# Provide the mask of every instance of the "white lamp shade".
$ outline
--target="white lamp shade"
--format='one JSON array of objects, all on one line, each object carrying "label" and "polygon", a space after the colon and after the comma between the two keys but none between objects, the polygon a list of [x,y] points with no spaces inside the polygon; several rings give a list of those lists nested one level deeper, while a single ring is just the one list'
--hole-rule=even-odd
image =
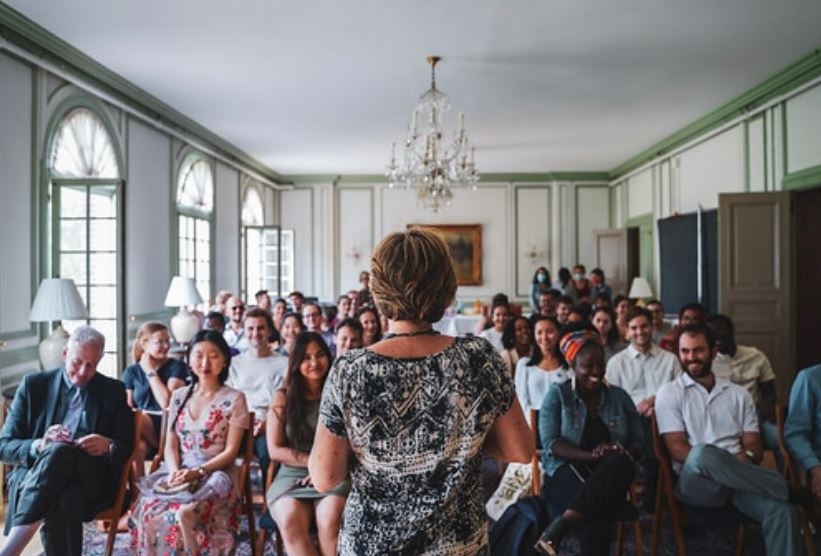
[{"label": "white lamp shade", "polygon": [[635,277],[632,282],[628,297],[634,299],[644,299],[653,297],[653,293],[649,283],[644,277]]},{"label": "white lamp shade", "polygon": [[30,311],[29,320],[33,322],[44,322],[64,320],[78,320],[88,318],[87,310],[72,279],[64,278],[46,278],[41,282]]},{"label": "white lamp shade", "polygon": [[189,278],[178,276],[174,276],[170,284],[164,303],[165,306],[172,307],[184,307],[190,305],[196,305],[203,302],[193,278]]}]

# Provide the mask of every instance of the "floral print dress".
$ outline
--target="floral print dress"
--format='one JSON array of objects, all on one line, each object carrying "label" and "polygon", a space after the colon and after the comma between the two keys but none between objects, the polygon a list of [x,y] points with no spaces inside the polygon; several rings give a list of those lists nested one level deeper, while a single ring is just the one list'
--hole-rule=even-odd
[{"label": "floral print dress", "polygon": [[[172,494],[161,494],[154,492],[154,485],[167,479],[168,469],[164,466],[144,479],[139,483],[140,495],[133,516],[136,527],[131,530],[131,547],[135,554],[159,556],[185,554],[207,556],[230,554],[234,551],[235,535],[239,530],[240,507],[236,467],[210,473],[194,492],[185,491]],[[174,390],[169,406],[169,424],[179,414],[173,433],[178,436],[182,466],[190,468],[197,467],[222,451],[225,447],[230,426],[248,428],[248,412],[245,398],[242,393],[224,385],[196,420],[192,417],[187,407],[180,409],[189,387]]]}]

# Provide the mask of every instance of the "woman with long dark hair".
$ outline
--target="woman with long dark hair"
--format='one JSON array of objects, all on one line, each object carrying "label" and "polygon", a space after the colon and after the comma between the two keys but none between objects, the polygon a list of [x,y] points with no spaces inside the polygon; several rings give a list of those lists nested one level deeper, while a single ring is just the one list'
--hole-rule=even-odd
[{"label": "woman with long dark hair", "polygon": [[170,399],[163,467],[140,482],[141,496],[135,507],[133,520],[137,525],[132,531],[132,551],[144,555],[173,553],[198,554],[233,554],[240,511],[237,470],[234,465],[244,432],[248,425],[248,414],[245,397],[241,392],[225,385],[228,375],[231,356],[229,347],[221,334],[212,330],[200,330],[189,343],[188,354],[192,384],[173,392]]},{"label": "woman with long dark hair", "polygon": [[627,343],[623,341],[620,337],[619,331],[615,323],[616,319],[614,312],[610,309],[606,307],[601,307],[594,310],[590,320],[592,324],[601,337],[605,358],[605,364],[615,354],[627,347]]},{"label": "woman with long dark hair", "polygon": [[[345,480],[327,493],[321,494],[314,488],[307,467],[317,423],[321,395],[332,360],[329,347],[317,332],[303,332],[297,338],[290,356],[284,388],[275,392],[270,408],[267,431],[268,448],[272,460],[280,462],[279,470],[266,495],[267,504],[282,536],[286,551],[290,554],[311,554],[336,555],[338,534],[349,485]],[[315,547],[311,538],[310,525],[316,523],[319,546]]]},{"label": "woman with long dark hair", "polygon": [[533,356],[521,358],[517,365],[515,375],[515,385],[520,404],[528,417],[530,409],[538,409],[545,395],[551,384],[564,381],[568,378],[567,369],[558,344],[560,336],[561,326],[555,318],[539,315],[533,319]]}]

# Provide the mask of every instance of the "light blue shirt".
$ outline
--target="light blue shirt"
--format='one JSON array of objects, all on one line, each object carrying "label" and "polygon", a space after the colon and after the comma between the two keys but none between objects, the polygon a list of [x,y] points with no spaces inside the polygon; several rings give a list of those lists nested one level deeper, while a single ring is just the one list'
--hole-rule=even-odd
[{"label": "light blue shirt", "polygon": [[799,464],[805,471],[821,464],[819,457],[821,453],[821,364],[805,369],[799,372],[792,386],[789,403],[789,411],[785,425],[785,441],[789,450]]}]

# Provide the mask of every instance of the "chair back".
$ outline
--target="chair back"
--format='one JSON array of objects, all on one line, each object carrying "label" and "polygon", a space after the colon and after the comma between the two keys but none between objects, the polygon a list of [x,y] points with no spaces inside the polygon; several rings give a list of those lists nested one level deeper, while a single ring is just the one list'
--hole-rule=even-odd
[{"label": "chair back", "polygon": [[164,457],[164,449],[166,441],[169,412],[169,408],[167,407],[162,410],[160,430],[157,449],[154,457],[152,460],[150,468],[150,472],[156,471],[159,467]]},{"label": "chair back", "polygon": [[801,482],[800,472],[798,473],[795,461],[788,449],[784,437],[785,415],[785,410],[783,406],[777,404],[774,408],[775,420],[777,431],[777,441],[778,447],[783,459],[784,464],[782,472],[786,480],[791,484],[798,486]]},{"label": "chair back", "polygon": [[541,489],[541,475],[540,460],[542,453],[542,449],[538,427],[539,410],[531,409],[529,415],[531,432],[536,448],[531,459],[532,495],[539,496]]},{"label": "chair back", "polygon": [[241,503],[248,522],[249,537],[252,551],[252,556],[258,556],[255,530],[256,528],[255,517],[253,509],[253,501],[251,485],[251,465],[254,459],[254,434],[255,416],[254,412],[248,412],[247,427],[244,432],[240,450],[239,490],[241,499]]},{"label": "chair back", "polygon": [[139,448],[139,428],[142,411],[134,410],[134,432],[132,449],[128,457],[124,462],[117,488],[114,502],[110,507],[97,513],[93,519],[106,523],[108,528],[106,544],[104,554],[108,556],[112,554],[118,526],[119,519],[126,512],[126,497],[130,489],[133,494],[136,490],[134,484],[133,463]]}]

